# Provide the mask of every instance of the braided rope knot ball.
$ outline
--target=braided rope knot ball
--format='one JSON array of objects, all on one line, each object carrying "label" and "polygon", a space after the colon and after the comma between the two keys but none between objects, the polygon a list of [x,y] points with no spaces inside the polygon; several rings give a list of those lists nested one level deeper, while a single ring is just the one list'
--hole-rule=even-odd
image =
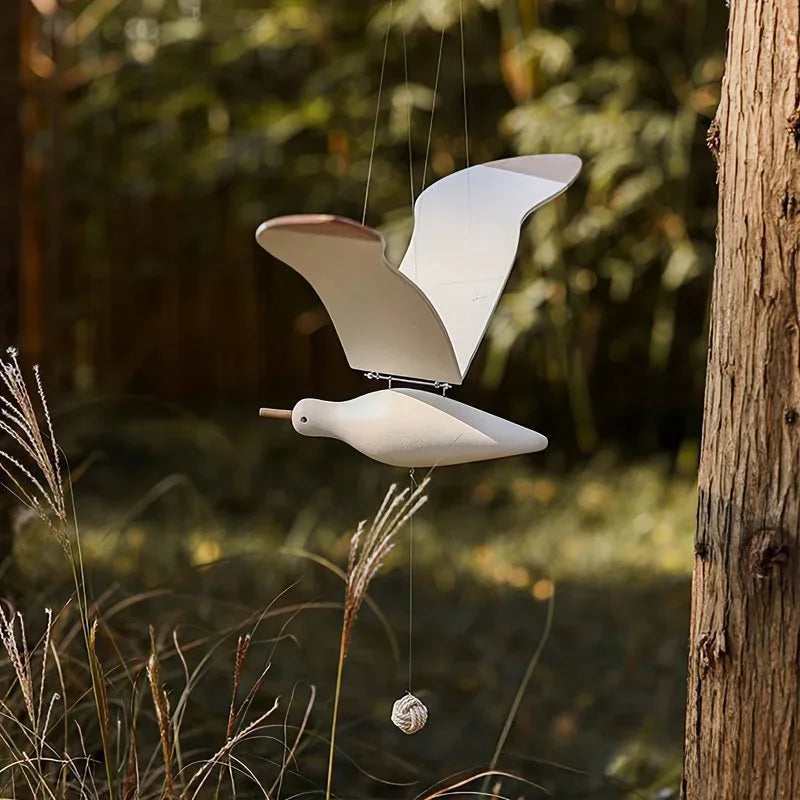
[{"label": "braided rope knot ball", "polygon": [[409,692],[394,703],[391,716],[391,720],[396,727],[406,734],[410,735],[419,732],[426,724],[428,717],[428,710],[420,700]]}]

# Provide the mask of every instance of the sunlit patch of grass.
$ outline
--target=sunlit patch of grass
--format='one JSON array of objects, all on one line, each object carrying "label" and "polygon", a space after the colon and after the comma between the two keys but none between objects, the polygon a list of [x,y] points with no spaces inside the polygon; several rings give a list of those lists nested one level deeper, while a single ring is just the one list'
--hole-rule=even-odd
[{"label": "sunlit patch of grass", "polygon": [[[691,569],[696,493],[694,478],[686,473],[671,473],[661,460],[608,467],[603,458],[565,476],[547,476],[514,464],[487,465],[465,490],[470,495],[467,504],[443,504],[437,496],[442,484],[435,485],[429,508],[417,520],[416,562],[432,574],[438,588],[446,591],[462,575],[471,575],[495,585],[533,592],[540,578],[606,581],[633,575],[687,577]],[[150,575],[155,582],[170,569],[189,569],[232,558],[268,558],[277,571],[283,568],[274,559],[275,545],[310,546],[337,561],[346,556],[348,542],[312,506],[297,515],[306,519],[300,534],[281,528],[267,517],[229,521],[222,516],[184,519],[182,534],[150,519],[130,519],[122,527],[84,525],[84,558],[109,569],[118,577]],[[40,574],[45,563],[50,571],[58,557],[43,560],[42,545],[46,543],[46,532],[29,531],[17,547],[25,574]],[[388,568],[404,567],[405,553],[390,557]]]},{"label": "sunlit patch of grass", "polygon": [[[669,474],[664,464],[655,461],[606,469],[600,464],[595,464],[561,479],[519,476],[509,484],[512,513],[504,515],[509,521],[491,526],[491,535],[481,542],[457,549],[460,567],[494,584],[533,589],[543,570],[549,577],[561,579],[604,580],[621,578],[631,574],[686,576],[691,571],[696,493],[694,481],[688,477]],[[432,535],[448,535],[439,524]],[[478,514],[474,514],[470,525],[479,524]],[[486,512],[487,524],[496,515]],[[487,481],[483,481],[483,491],[488,497]],[[428,553],[435,562],[439,554]]]}]

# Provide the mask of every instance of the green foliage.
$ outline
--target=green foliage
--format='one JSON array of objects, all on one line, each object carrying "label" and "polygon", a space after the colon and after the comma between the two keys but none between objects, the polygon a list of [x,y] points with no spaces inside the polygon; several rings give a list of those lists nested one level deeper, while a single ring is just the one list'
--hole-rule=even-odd
[{"label": "green foliage", "polygon": [[[534,215],[517,268],[475,372],[487,389],[503,388],[503,404],[562,421],[551,432],[588,452],[610,437],[636,448],[671,447],[695,431],[701,391],[708,279],[713,259],[715,166],[703,143],[717,100],[726,10],[717,0],[610,0],[604,3],[552,0],[400,0],[389,3],[305,0],[75,0],[66,7],[61,69],[67,94],[64,167],[75,281],[69,314],[97,329],[97,310],[87,298],[101,277],[119,269],[146,280],[176,269],[175,258],[188,270],[209,253],[217,253],[209,270],[240,266],[254,226],[271,215],[322,210],[361,219],[387,26],[390,30],[367,216],[367,224],[384,225],[391,253],[401,253],[409,233],[412,190],[466,164],[459,12],[463,5],[470,154],[473,163],[518,153],[570,151],[586,161],[582,177],[566,198]],[[317,307],[317,300],[272,283],[284,297],[259,292],[259,312],[265,319]],[[138,221],[136,246],[119,253],[112,244],[121,216]],[[164,203],[191,209],[179,217],[159,212]],[[434,96],[440,40],[443,49],[438,91]],[[173,240],[172,250],[147,240]],[[409,186],[408,135],[414,189]]]}]

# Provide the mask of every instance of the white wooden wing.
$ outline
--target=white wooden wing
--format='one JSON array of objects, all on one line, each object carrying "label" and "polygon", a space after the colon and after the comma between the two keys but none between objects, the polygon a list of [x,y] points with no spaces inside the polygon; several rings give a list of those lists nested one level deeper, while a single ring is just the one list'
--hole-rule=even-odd
[{"label": "white wooden wing", "polygon": [[463,381],[501,295],[515,260],[522,222],[535,209],[566,190],[580,171],[581,160],[572,155],[541,155],[506,159],[464,169],[437,182],[420,195],[415,206],[415,228],[409,248],[398,269],[385,260],[383,238],[374,230],[342,218],[319,215],[304,215],[278,218],[262,224],[255,235],[259,245],[306,277],[328,310],[351,368],[459,385]]},{"label": "white wooden wing", "polygon": [[346,219],[320,215],[301,215],[274,219],[262,224],[256,234],[257,241],[266,250],[293,268],[308,280],[328,310],[351,367],[358,370],[383,372],[393,375],[456,383],[462,382],[457,360],[442,320],[422,291],[385,259],[383,238],[378,232]]}]

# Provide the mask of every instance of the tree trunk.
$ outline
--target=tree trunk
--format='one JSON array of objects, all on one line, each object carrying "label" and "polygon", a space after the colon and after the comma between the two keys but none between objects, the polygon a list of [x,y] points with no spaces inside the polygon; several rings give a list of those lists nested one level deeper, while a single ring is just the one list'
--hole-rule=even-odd
[{"label": "tree trunk", "polygon": [[[0,4],[0,348],[16,343],[18,332],[18,286],[21,224],[20,218],[21,167],[22,157],[20,126],[21,86],[20,77],[21,0],[6,0]],[[8,494],[2,489],[0,493],[0,571],[11,550],[11,533]]]},{"label": "tree trunk", "polygon": [[708,140],[719,161],[718,239],[700,471],[691,630],[683,795],[686,800],[795,800],[800,797],[800,317],[800,4],[795,0],[732,0],[726,69],[720,106]]}]

